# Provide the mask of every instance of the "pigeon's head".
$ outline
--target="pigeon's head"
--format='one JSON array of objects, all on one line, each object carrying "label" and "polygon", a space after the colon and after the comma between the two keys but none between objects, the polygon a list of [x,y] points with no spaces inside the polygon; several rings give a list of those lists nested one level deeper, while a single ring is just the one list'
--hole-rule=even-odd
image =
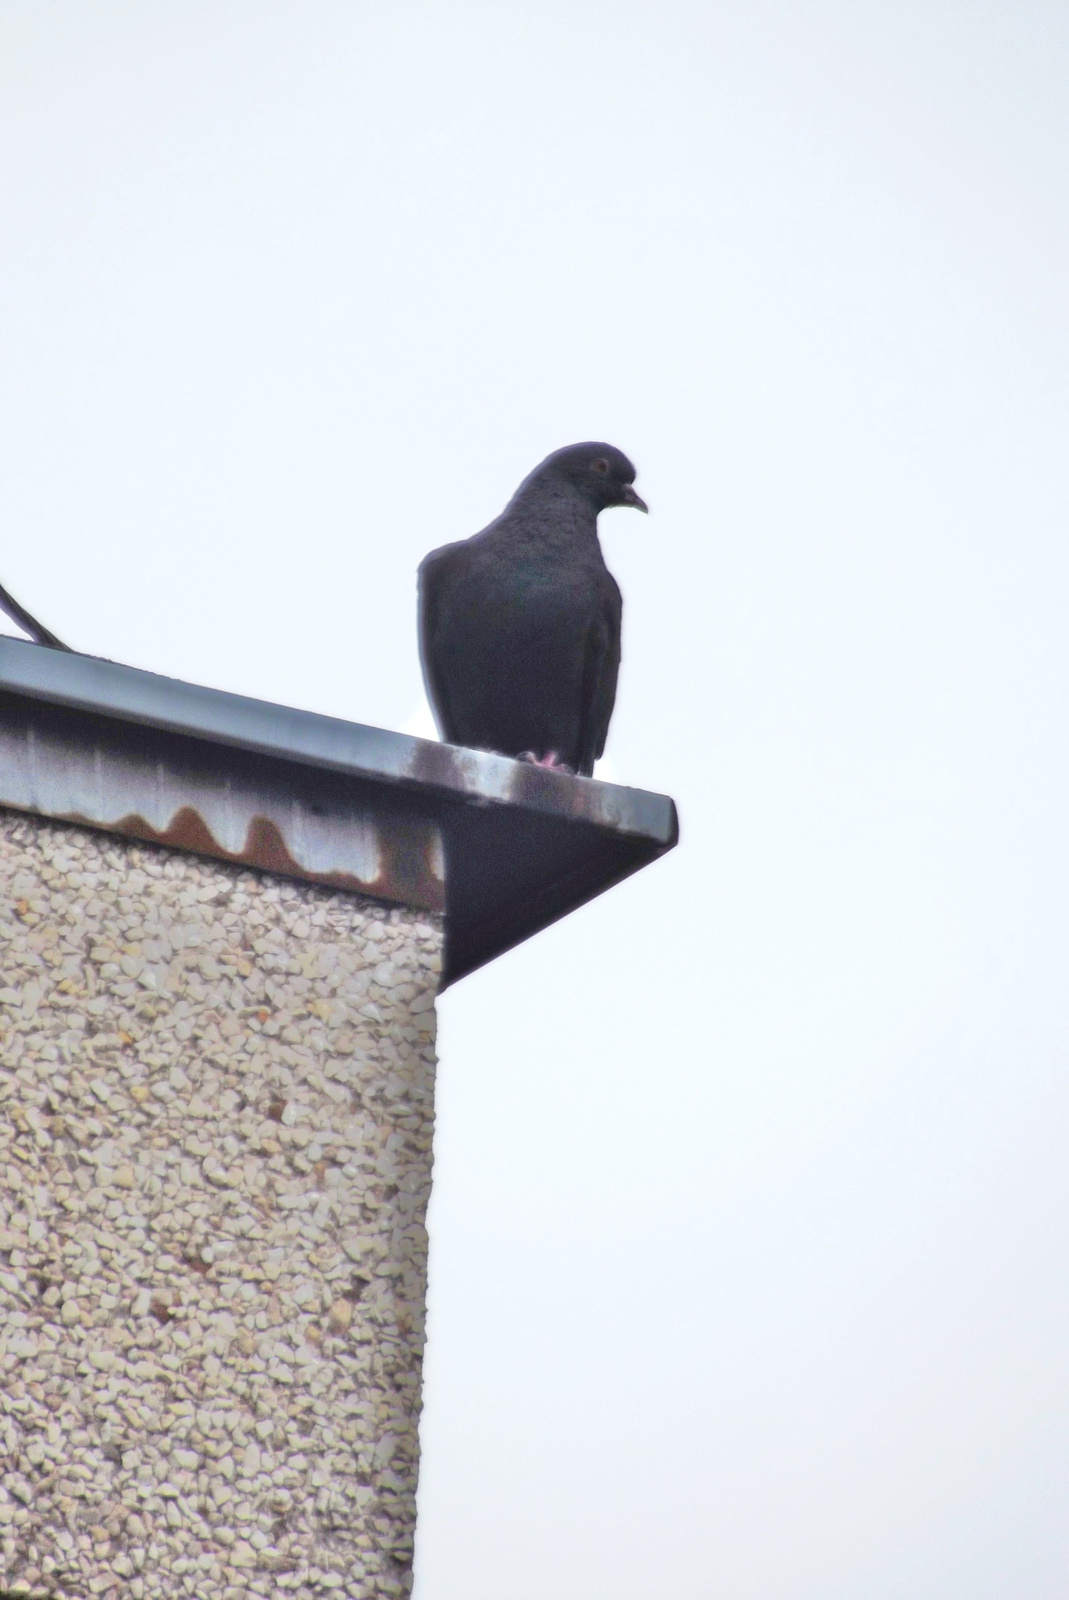
[{"label": "pigeon's head", "polygon": [[580,492],[596,511],[615,506],[629,506],[645,512],[649,509],[633,487],[636,469],[623,452],[604,442],[587,442],[566,447],[551,454],[531,476],[531,480],[561,479]]}]

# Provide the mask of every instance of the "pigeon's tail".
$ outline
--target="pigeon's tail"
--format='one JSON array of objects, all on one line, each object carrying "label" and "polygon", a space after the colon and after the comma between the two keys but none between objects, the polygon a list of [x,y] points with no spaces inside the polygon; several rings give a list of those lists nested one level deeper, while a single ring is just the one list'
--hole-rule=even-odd
[{"label": "pigeon's tail", "polygon": [[55,649],[69,651],[71,647],[67,646],[39,622],[16,601],[7,591],[0,587],[0,608],[39,644]]}]

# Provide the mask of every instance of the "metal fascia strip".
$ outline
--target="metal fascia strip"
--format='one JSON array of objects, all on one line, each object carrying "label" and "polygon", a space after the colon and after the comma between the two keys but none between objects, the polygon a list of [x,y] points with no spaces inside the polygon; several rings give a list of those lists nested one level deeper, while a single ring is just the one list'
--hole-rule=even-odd
[{"label": "metal fascia strip", "polygon": [[168,678],[111,662],[0,636],[0,688],[99,715],[137,723],[282,759],[384,782],[428,788],[478,803],[505,804],[641,836],[667,850],[677,841],[676,808],[668,797],[588,779],[570,778],[487,753],[466,750]]}]

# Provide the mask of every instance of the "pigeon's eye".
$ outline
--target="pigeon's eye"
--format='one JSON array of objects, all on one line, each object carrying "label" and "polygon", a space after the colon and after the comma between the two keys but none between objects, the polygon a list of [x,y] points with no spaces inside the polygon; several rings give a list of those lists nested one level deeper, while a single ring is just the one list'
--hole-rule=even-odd
[{"label": "pigeon's eye", "polygon": [[596,458],[592,464],[594,471],[603,475],[609,472],[609,463],[607,459],[603,458]]}]

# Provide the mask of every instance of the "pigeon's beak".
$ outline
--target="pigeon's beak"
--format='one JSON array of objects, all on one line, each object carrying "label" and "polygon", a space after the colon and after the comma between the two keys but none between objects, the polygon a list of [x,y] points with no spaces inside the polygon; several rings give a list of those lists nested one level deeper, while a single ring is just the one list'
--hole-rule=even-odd
[{"label": "pigeon's beak", "polygon": [[648,507],[644,500],[640,497],[631,484],[623,486],[621,504],[637,509],[648,514]]}]

